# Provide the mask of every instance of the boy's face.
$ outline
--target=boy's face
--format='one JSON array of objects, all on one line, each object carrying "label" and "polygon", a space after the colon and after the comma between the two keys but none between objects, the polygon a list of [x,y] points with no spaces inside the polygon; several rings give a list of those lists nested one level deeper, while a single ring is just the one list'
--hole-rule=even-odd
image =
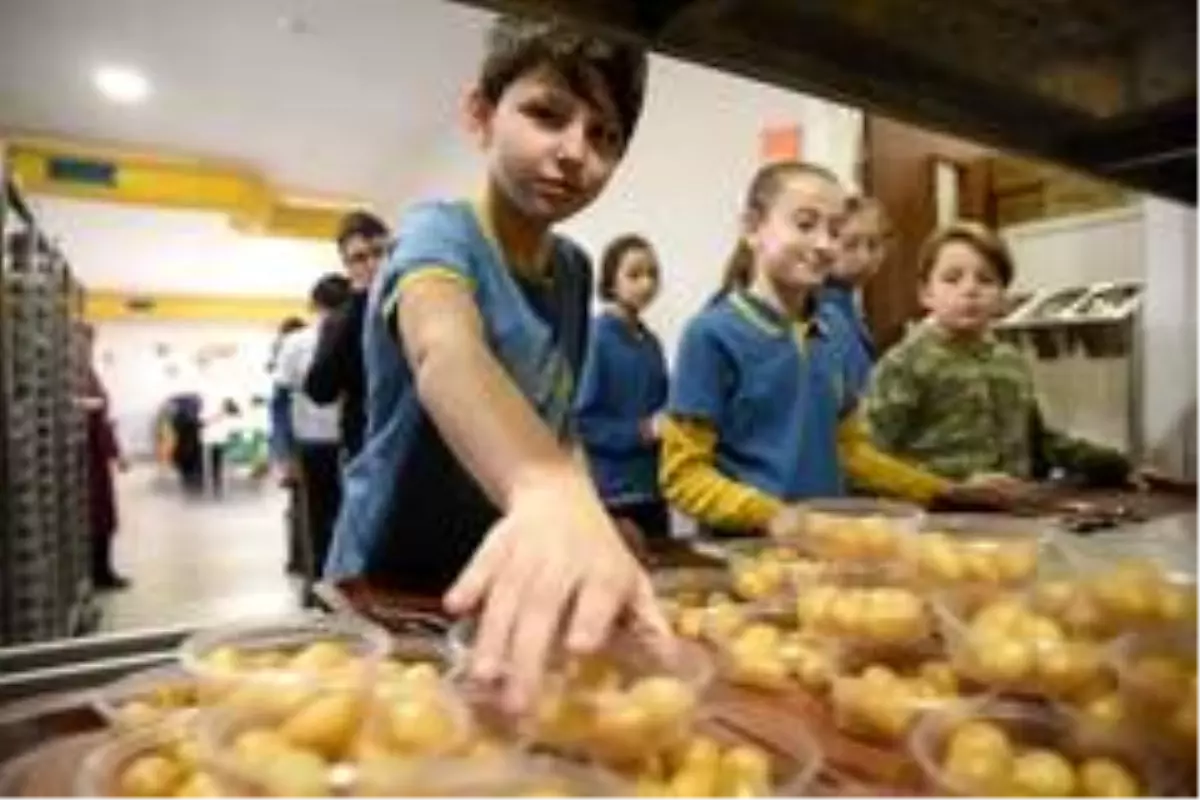
[{"label": "boy's face", "polygon": [[856,286],[866,283],[877,271],[882,264],[886,255],[886,241],[879,213],[873,209],[867,208],[847,217],[840,238],[841,252],[831,274],[836,279],[844,283]]},{"label": "boy's face", "polygon": [[545,66],[527,72],[507,87],[494,106],[476,94],[472,103],[473,121],[489,162],[489,171],[506,195],[528,218],[549,226],[571,216],[589,205],[604,187],[622,156],[624,144],[616,108],[602,82],[594,75],[590,101],[574,93],[557,73]]},{"label": "boy's face", "polygon": [[838,254],[837,243],[843,217],[844,199],[842,190],[834,183],[818,175],[798,174],[783,178],[783,183],[760,219],[752,221],[746,232],[746,240],[755,257],[755,269],[764,271],[764,276],[785,291],[811,291],[819,288],[829,275]]},{"label": "boy's face", "polygon": [[980,335],[986,331],[1001,309],[1005,291],[993,266],[975,247],[963,241],[950,241],[943,245],[938,252],[928,278],[921,288],[920,300],[936,324],[944,330],[957,334]]},{"label": "boy's face", "polygon": [[341,251],[341,257],[351,284],[357,290],[364,290],[369,287],[387,251],[387,238],[382,236],[369,238],[361,235],[352,235],[344,241]]}]

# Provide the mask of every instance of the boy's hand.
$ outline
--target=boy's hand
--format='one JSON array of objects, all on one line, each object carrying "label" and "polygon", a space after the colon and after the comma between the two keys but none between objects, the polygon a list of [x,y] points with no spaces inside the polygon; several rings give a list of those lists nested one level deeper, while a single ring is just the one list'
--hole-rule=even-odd
[{"label": "boy's hand", "polygon": [[1035,500],[1036,486],[1008,475],[997,473],[980,473],[954,485],[935,500],[936,505],[943,508],[956,510],[1007,511]]},{"label": "boy's hand", "polygon": [[482,613],[472,653],[471,674],[479,681],[490,682],[505,679],[505,702],[512,710],[524,710],[532,702],[554,642],[564,633],[569,650],[587,653],[600,649],[623,611],[634,630],[647,638],[647,646],[662,651],[671,648],[673,638],[653,594],[649,579],[627,548],[587,481],[572,470],[543,470],[514,490],[510,510],[493,528],[448,595],[445,603],[452,613],[465,613],[479,607]]}]

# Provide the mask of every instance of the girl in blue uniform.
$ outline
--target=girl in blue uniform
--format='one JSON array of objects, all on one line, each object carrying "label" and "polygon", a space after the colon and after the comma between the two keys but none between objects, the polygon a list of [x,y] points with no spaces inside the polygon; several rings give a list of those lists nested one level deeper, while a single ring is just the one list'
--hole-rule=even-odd
[{"label": "girl in blue uniform", "polygon": [[925,504],[935,499],[967,499],[973,492],[876,450],[860,423],[848,349],[854,335],[842,315],[818,314],[818,296],[838,254],[839,235],[845,212],[845,199],[836,177],[822,167],[798,162],[782,162],[763,167],[751,183],[743,215],[741,241],[728,267],[724,291],[686,326],[680,345],[663,432],[662,482],[665,498],[713,534],[797,534],[801,519],[792,506],[806,499],[843,495],[847,476],[863,488]]},{"label": "girl in blue uniform", "polygon": [[576,401],[576,424],[595,481],[605,504],[614,517],[633,523],[646,538],[661,538],[669,536],[669,515],[658,486],[658,416],[666,402],[668,386],[666,365],[659,340],[643,321],[642,314],[659,293],[660,269],[652,246],[642,237],[627,234],[608,244],[602,259],[598,295],[608,305],[593,322],[586,364]]}]

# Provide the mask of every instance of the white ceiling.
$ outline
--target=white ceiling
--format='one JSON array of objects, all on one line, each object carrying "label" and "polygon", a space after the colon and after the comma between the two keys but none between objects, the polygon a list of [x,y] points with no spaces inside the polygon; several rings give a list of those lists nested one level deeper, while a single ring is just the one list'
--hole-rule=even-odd
[{"label": "white ceiling", "polygon": [[[402,196],[427,155],[455,124],[458,97],[476,70],[489,14],[441,0],[45,0],[0,0],[0,131],[58,135],[247,162],[289,191],[366,197],[391,207]],[[103,63],[127,64],[143,70],[153,83],[153,96],[142,106],[120,107],[101,98],[91,85],[91,70]],[[286,19],[301,20],[302,32],[290,31]]]}]

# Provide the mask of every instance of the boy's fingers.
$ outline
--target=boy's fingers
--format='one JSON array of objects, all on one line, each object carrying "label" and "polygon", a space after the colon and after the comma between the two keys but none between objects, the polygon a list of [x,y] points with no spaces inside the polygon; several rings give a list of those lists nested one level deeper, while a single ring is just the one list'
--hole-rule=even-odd
[{"label": "boy's fingers", "polygon": [[631,609],[631,624],[636,636],[653,654],[666,663],[672,662],[677,654],[677,640],[654,592],[648,577],[644,577],[640,580]]},{"label": "boy's fingers", "polygon": [[444,604],[449,613],[459,615],[467,613],[479,606],[490,584],[499,571],[499,565],[503,562],[509,547],[504,520],[500,520],[489,532],[471,560],[444,597]]},{"label": "boy's fingers", "polygon": [[503,673],[505,664],[509,661],[511,640],[519,621],[523,592],[527,583],[528,570],[521,561],[508,560],[504,570],[491,585],[485,600],[479,626],[476,631],[471,658],[471,676],[484,682],[496,681]]},{"label": "boy's fingers", "polygon": [[560,570],[543,570],[526,584],[527,588],[511,640],[512,648],[510,653],[513,671],[506,700],[508,707],[516,713],[527,709],[544,674],[553,644],[571,600],[570,579]]},{"label": "boy's fingers", "polygon": [[599,649],[607,639],[618,615],[628,599],[620,581],[609,577],[603,571],[584,580],[577,596],[568,634],[568,647],[575,652],[590,653]]}]

